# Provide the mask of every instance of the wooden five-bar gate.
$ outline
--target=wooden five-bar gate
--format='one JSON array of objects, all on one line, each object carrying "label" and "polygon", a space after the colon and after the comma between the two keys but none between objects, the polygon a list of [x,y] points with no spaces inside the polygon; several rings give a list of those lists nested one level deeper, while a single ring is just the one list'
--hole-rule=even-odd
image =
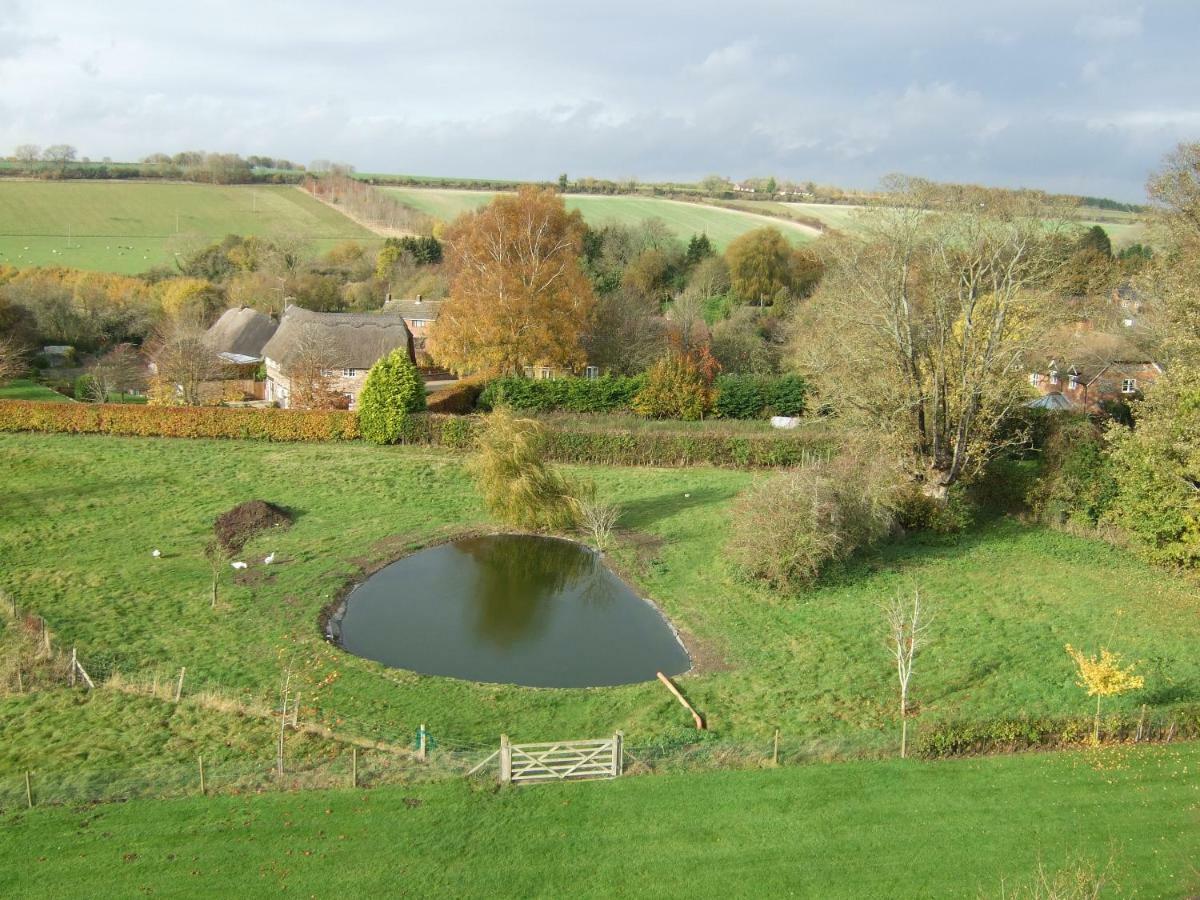
[{"label": "wooden five-bar gate", "polygon": [[500,780],[504,783],[530,783],[585,779],[612,778],[620,776],[623,770],[623,734],[617,731],[611,738],[606,739],[520,744],[511,744],[506,735],[501,737],[500,758]]}]

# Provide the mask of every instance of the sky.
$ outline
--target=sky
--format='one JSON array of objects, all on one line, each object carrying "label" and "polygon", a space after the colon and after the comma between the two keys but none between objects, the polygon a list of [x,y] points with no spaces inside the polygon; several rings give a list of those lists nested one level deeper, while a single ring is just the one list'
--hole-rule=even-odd
[{"label": "sky", "polygon": [[888,173],[1142,200],[1146,176],[1177,142],[1200,139],[1200,7],[1198,0],[1134,3],[1103,0],[819,0],[704,2],[610,0],[606,3],[364,0],[188,3],[0,0],[0,156],[22,143],[70,143],[87,157],[126,160],[189,148],[352,163],[361,171],[550,180],[560,175],[663,180],[765,176],[869,189]]}]

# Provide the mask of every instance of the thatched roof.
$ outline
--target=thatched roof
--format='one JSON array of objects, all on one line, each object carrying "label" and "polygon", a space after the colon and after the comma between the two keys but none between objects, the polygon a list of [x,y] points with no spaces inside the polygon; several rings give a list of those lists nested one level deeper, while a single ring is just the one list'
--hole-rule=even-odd
[{"label": "thatched roof", "polygon": [[432,321],[436,320],[445,301],[441,300],[426,300],[418,298],[414,300],[395,299],[387,301],[384,305],[382,312],[387,315],[397,315],[407,320],[423,320]]},{"label": "thatched roof", "polygon": [[246,306],[226,310],[206,334],[205,340],[219,355],[247,362],[254,362],[262,359],[264,347],[277,329],[277,322],[271,317]]},{"label": "thatched roof", "polygon": [[402,317],[394,315],[372,314],[320,313],[290,305],[284,312],[277,330],[263,349],[263,355],[273,361],[286,371],[306,345],[317,347],[329,368],[367,369],[383,356],[398,348],[406,349],[410,359],[414,357],[412,336]]}]

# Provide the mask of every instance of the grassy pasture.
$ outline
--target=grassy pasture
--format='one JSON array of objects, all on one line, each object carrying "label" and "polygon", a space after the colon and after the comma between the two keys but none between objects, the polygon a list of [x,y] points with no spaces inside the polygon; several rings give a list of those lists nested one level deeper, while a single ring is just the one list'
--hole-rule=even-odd
[{"label": "grassy pasture", "polygon": [[1040,867],[1052,880],[1072,868],[1106,876],[1105,896],[1192,896],[1200,887],[1194,853],[1200,838],[1199,746],[1177,746],[978,759],[941,763],[871,762],[487,790],[460,781],[392,788],[218,797],[10,811],[0,816],[0,893],[13,897],[225,895],[531,897],[805,897],[1093,896],[1089,894],[1032,892]]},{"label": "grassy pasture", "polygon": [[[815,237],[811,230],[740,211],[664,199],[633,196],[565,195],[567,209],[579,209],[589,225],[598,226],[610,222],[626,225],[635,225],[648,218],[661,218],[676,236],[685,241],[695,234],[706,233],[717,248],[722,248],[732,240],[745,232],[766,226],[777,226],[796,244],[802,243]],[[484,206],[495,196],[495,192],[440,189],[400,188],[384,188],[405,204],[444,221],[451,221],[462,213]]]},{"label": "grassy pasture", "polygon": [[[0,460],[6,491],[0,514],[3,585],[27,609],[44,615],[63,646],[77,645],[83,661],[102,660],[128,674],[172,673],[187,665],[189,684],[271,702],[284,666],[292,667],[307,704],[349,728],[406,741],[422,721],[444,745],[490,746],[502,731],[522,741],[626,731],[632,744],[681,734],[687,718],[658,683],[589,690],[541,690],[420,676],[351,657],[324,642],[317,631],[318,612],[363,566],[382,562],[460,528],[488,525],[458,456],[412,448],[32,435],[0,436]],[[660,603],[701,658],[699,669],[681,680],[720,738],[762,746],[777,725],[790,747],[838,754],[890,750],[895,740],[893,676],[883,644],[881,602],[918,584],[937,618],[936,634],[915,681],[922,724],[949,717],[976,719],[1021,714],[1087,714],[1087,705],[1062,645],[1109,646],[1140,662],[1147,688],[1108,704],[1110,710],[1192,701],[1200,697],[1199,620],[1193,587],[1096,542],[1003,521],[983,524],[957,540],[910,539],[859,559],[802,595],[780,595],[735,581],[722,557],[733,498],[755,477],[739,470],[574,468],[571,477],[595,479],[600,496],[621,504],[629,537],[612,558],[644,595]],[[222,574],[222,604],[209,609],[209,569],[200,552],[216,516],[239,501],[267,498],[296,512],[294,528],[262,538],[246,551],[247,572]],[[0,764],[16,771],[38,759],[39,746],[17,738]],[[20,714],[29,697],[0,702],[0,719]],[[273,551],[280,561],[268,568],[260,560]]]},{"label": "grassy pasture", "polygon": [[0,399],[9,400],[25,400],[43,402],[70,402],[70,399],[50,388],[28,379],[18,379],[0,386]]},{"label": "grassy pasture", "polygon": [[375,241],[377,236],[296,188],[288,186],[225,186],[177,183],[80,181],[1,181],[0,186],[0,263],[19,266],[54,265],[131,274],[174,261],[174,256],[231,234],[298,237],[307,241],[315,251],[323,251],[344,240]]}]

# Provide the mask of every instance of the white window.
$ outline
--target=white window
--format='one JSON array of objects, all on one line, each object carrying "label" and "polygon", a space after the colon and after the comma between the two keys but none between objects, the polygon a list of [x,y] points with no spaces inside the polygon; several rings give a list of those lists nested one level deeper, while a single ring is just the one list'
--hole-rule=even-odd
[{"label": "white window", "polygon": [[532,379],[534,376],[534,370],[532,366],[524,366],[523,369],[523,373],[525,377]]},{"label": "white window", "polygon": [[1137,392],[1137,384],[1136,379],[1130,378],[1125,378],[1122,382],[1121,392],[1125,394],[1132,394]]},{"label": "white window", "polygon": [[552,378],[552,368],[547,366],[538,367],[538,379],[543,380],[548,380]]},{"label": "white window", "polygon": [[352,378],[356,376],[358,372],[358,369],[348,368],[344,368],[342,372],[343,377]]},{"label": "white window", "polygon": [[1073,374],[1069,376],[1069,388],[1073,389],[1077,389],[1079,386],[1079,379],[1077,375]]},{"label": "white window", "polygon": [[600,373],[598,366],[587,366],[585,369],[585,378],[592,380],[597,379]]},{"label": "white window", "polygon": [[1059,383],[1059,379],[1057,371],[1052,371],[1049,376],[1049,383],[1054,386],[1057,386]]},{"label": "white window", "polygon": [[1030,373],[1029,378],[1030,384],[1036,387],[1040,384],[1041,380],[1041,374],[1034,372],[1035,373]]},{"label": "white window", "polygon": [[411,327],[424,327],[429,324],[428,320],[422,319],[415,319],[411,320]]}]

